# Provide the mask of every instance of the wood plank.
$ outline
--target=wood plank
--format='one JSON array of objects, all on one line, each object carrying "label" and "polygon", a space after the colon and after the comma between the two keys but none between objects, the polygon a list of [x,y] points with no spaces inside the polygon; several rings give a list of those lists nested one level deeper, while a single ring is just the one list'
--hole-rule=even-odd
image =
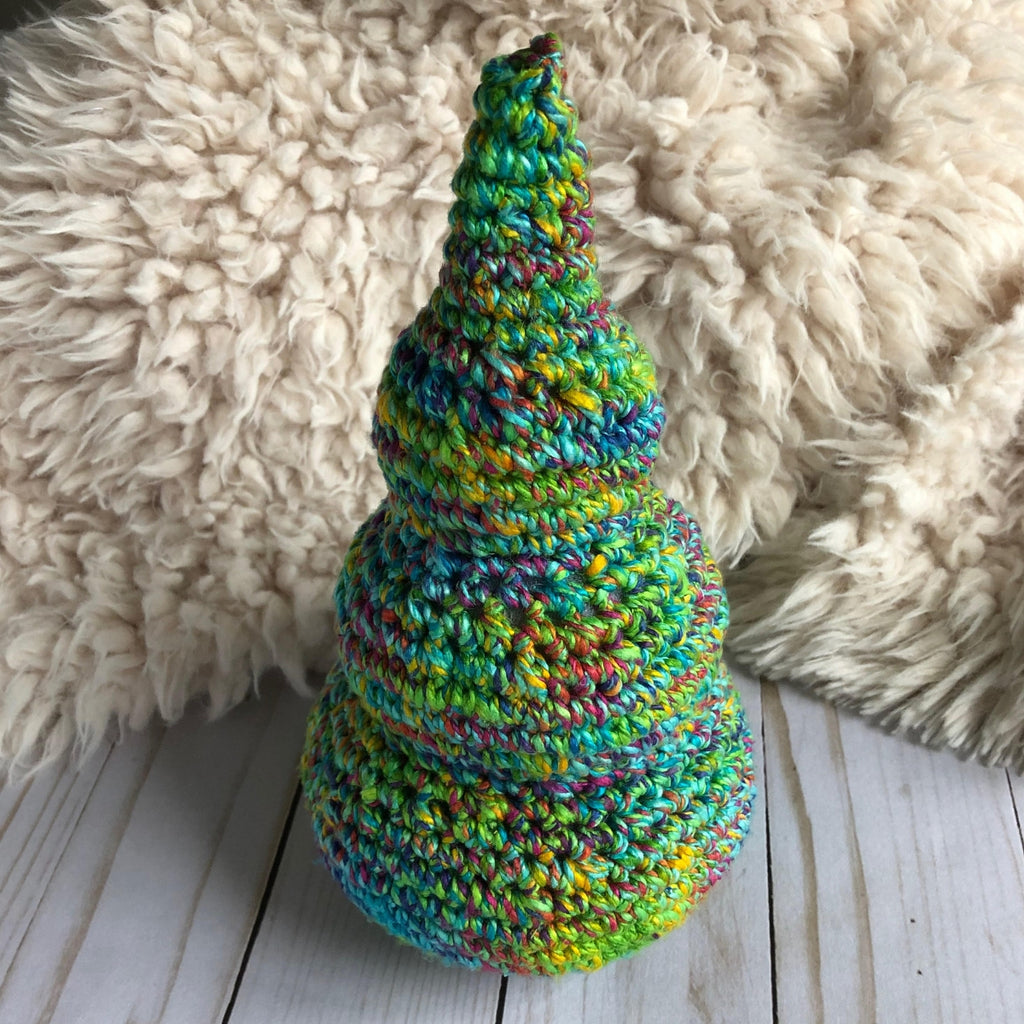
[{"label": "wood plank", "polygon": [[155,726],[115,747],[102,770],[0,987],[0,1019],[27,1024],[116,1024],[121,1021],[188,1022],[218,1020],[227,1006],[293,792],[306,703],[278,684],[216,722],[207,724],[198,710],[170,730]]},{"label": "wood plank", "polygon": [[321,863],[307,811],[302,807],[293,822],[277,878],[232,1010],[224,1024],[280,1024],[294,1021],[303,1024],[356,1024],[383,1021],[393,1024],[478,1024],[495,1020],[501,976],[465,970],[435,962],[396,940],[367,918],[348,900]]},{"label": "wood plank", "polygon": [[69,768],[65,761],[44,770],[17,784],[11,783],[0,789],[0,980],[6,975],[91,793],[111,749],[109,742],[76,771]]},{"label": "wood plank", "polygon": [[683,924],[632,957],[614,962],[591,974],[572,974],[555,979],[514,977],[508,980],[503,1024],[623,1024],[686,1022],[764,1024],[773,1021],[765,807],[759,686],[743,669],[731,666],[755,739],[755,753],[759,792],[749,835],[729,872],[714,886]]},{"label": "wood plank", "polygon": [[1024,1002],[1024,860],[1004,771],[960,762],[949,753],[929,750],[888,734],[792,687],[763,686],[778,1016],[789,1024],[827,1020],[920,1022],[924,1024],[1017,1019]]}]

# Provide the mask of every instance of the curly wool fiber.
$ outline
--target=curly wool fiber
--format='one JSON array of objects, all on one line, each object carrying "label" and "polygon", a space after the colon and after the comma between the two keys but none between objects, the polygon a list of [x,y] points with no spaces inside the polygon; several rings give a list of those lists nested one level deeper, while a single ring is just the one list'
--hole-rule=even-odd
[{"label": "curly wool fiber", "polygon": [[386,493],[369,439],[374,397],[393,340],[431,295],[480,56],[513,50],[532,21],[572,42],[574,95],[584,108],[601,242],[602,286],[652,352],[667,418],[652,479],[696,516],[729,588],[731,658],[780,683],[799,683],[892,729],[988,763],[1024,769],[1024,124],[1024,4],[982,0],[624,4],[345,0],[98,0],[0,37],[0,770],[37,768],[67,753],[96,754],[113,719],[126,729],[178,718],[195,697],[219,714],[241,701],[259,676],[275,664],[296,689],[331,669],[336,647],[331,591],[345,546]]},{"label": "curly wool fiber", "polygon": [[395,345],[380,385],[372,435],[390,493],[355,535],[335,591],[340,633],[339,657],[311,717],[301,769],[304,791],[326,863],[352,901],[396,936],[448,962],[520,974],[591,970],[635,951],[681,921],[732,860],[747,830],[753,794],[751,739],[720,653],[729,612],[720,576],[693,518],[649,481],[665,417],[650,356],[602,293],[596,274],[587,150],[576,137],[577,111],[566,96],[557,39],[546,34],[521,51],[487,62],[473,101],[477,112],[453,186],[456,195],[438,288]]}]

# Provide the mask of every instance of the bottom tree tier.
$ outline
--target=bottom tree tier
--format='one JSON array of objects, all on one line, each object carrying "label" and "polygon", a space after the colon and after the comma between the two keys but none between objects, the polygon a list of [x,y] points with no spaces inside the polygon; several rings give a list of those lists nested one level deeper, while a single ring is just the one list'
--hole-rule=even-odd
[{"label": "bottom tree tier", "polygon": [[754,792],[751,744],[742,709],[723,663],[705,673],[684,718],[643,757],[618,765],[598,759],[591,774],[524,780],[504,771],[469,776],[454,765],[427,764],[404,739],[385,729],[336,672],[311,717],[301,773],[305,796],[326,863],[353,903],[395,936],[449,962],[513,973],[559,974],[570,969],[593,970],[614,959],[631,954],[679,923],[731,862],[747,831]]}]

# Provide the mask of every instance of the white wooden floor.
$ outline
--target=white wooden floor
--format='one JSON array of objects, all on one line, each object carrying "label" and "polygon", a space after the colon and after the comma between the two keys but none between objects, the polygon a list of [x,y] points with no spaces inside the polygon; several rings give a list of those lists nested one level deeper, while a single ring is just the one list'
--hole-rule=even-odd
[{"label": "white wooden floor", "polygon": [[297,800],[295,768],[301,746],[305,704],[275,685],[216,723],[204,724],[199,713],[180,724],[131,736],[76,774],[55,769],[0,793],[0,1024],[207,1024],[287,1024],[405,1022],[448,1024],[642,1024],[653,1022],[957,1024],[1024,1021],[1024,847],[1016,808],[1024,805],[1022,780],[911,745],[785,686],[759,685],[736,672],[758,743],[760,790],[752,832],[737,862],[685,924],[638,955],[585,977],[508,979],[433,964],[364,920],[318,864],[306,813]]}]

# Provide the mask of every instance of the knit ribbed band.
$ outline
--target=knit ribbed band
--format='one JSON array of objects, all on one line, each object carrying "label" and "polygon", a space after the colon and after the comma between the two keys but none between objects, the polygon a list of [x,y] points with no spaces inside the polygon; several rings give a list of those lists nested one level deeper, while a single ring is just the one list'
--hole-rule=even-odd
[{"label": "knit ribbed band", "polygon": [[339,660],[311,717],[301,772],[305,794],[327,865],[355,903],[394,934],[447,961],[511,972],[589,970],[636,950],[679,922],[730,862],[747,830],[753,790],[750,738],[720,654],[728,613],[720,577],[692,517],[649,482],[664,416],[650,355],[602,295],[597,277],[586,150],[576,137],[577,114],[566,96],[558,40],[542,35],[523,51],[487,62],[474,101],[477,113],[458,172],[443,269],[430,302],[397,340],[379,390],[372,434],[390,494],[355,536],[337,586]]}]

